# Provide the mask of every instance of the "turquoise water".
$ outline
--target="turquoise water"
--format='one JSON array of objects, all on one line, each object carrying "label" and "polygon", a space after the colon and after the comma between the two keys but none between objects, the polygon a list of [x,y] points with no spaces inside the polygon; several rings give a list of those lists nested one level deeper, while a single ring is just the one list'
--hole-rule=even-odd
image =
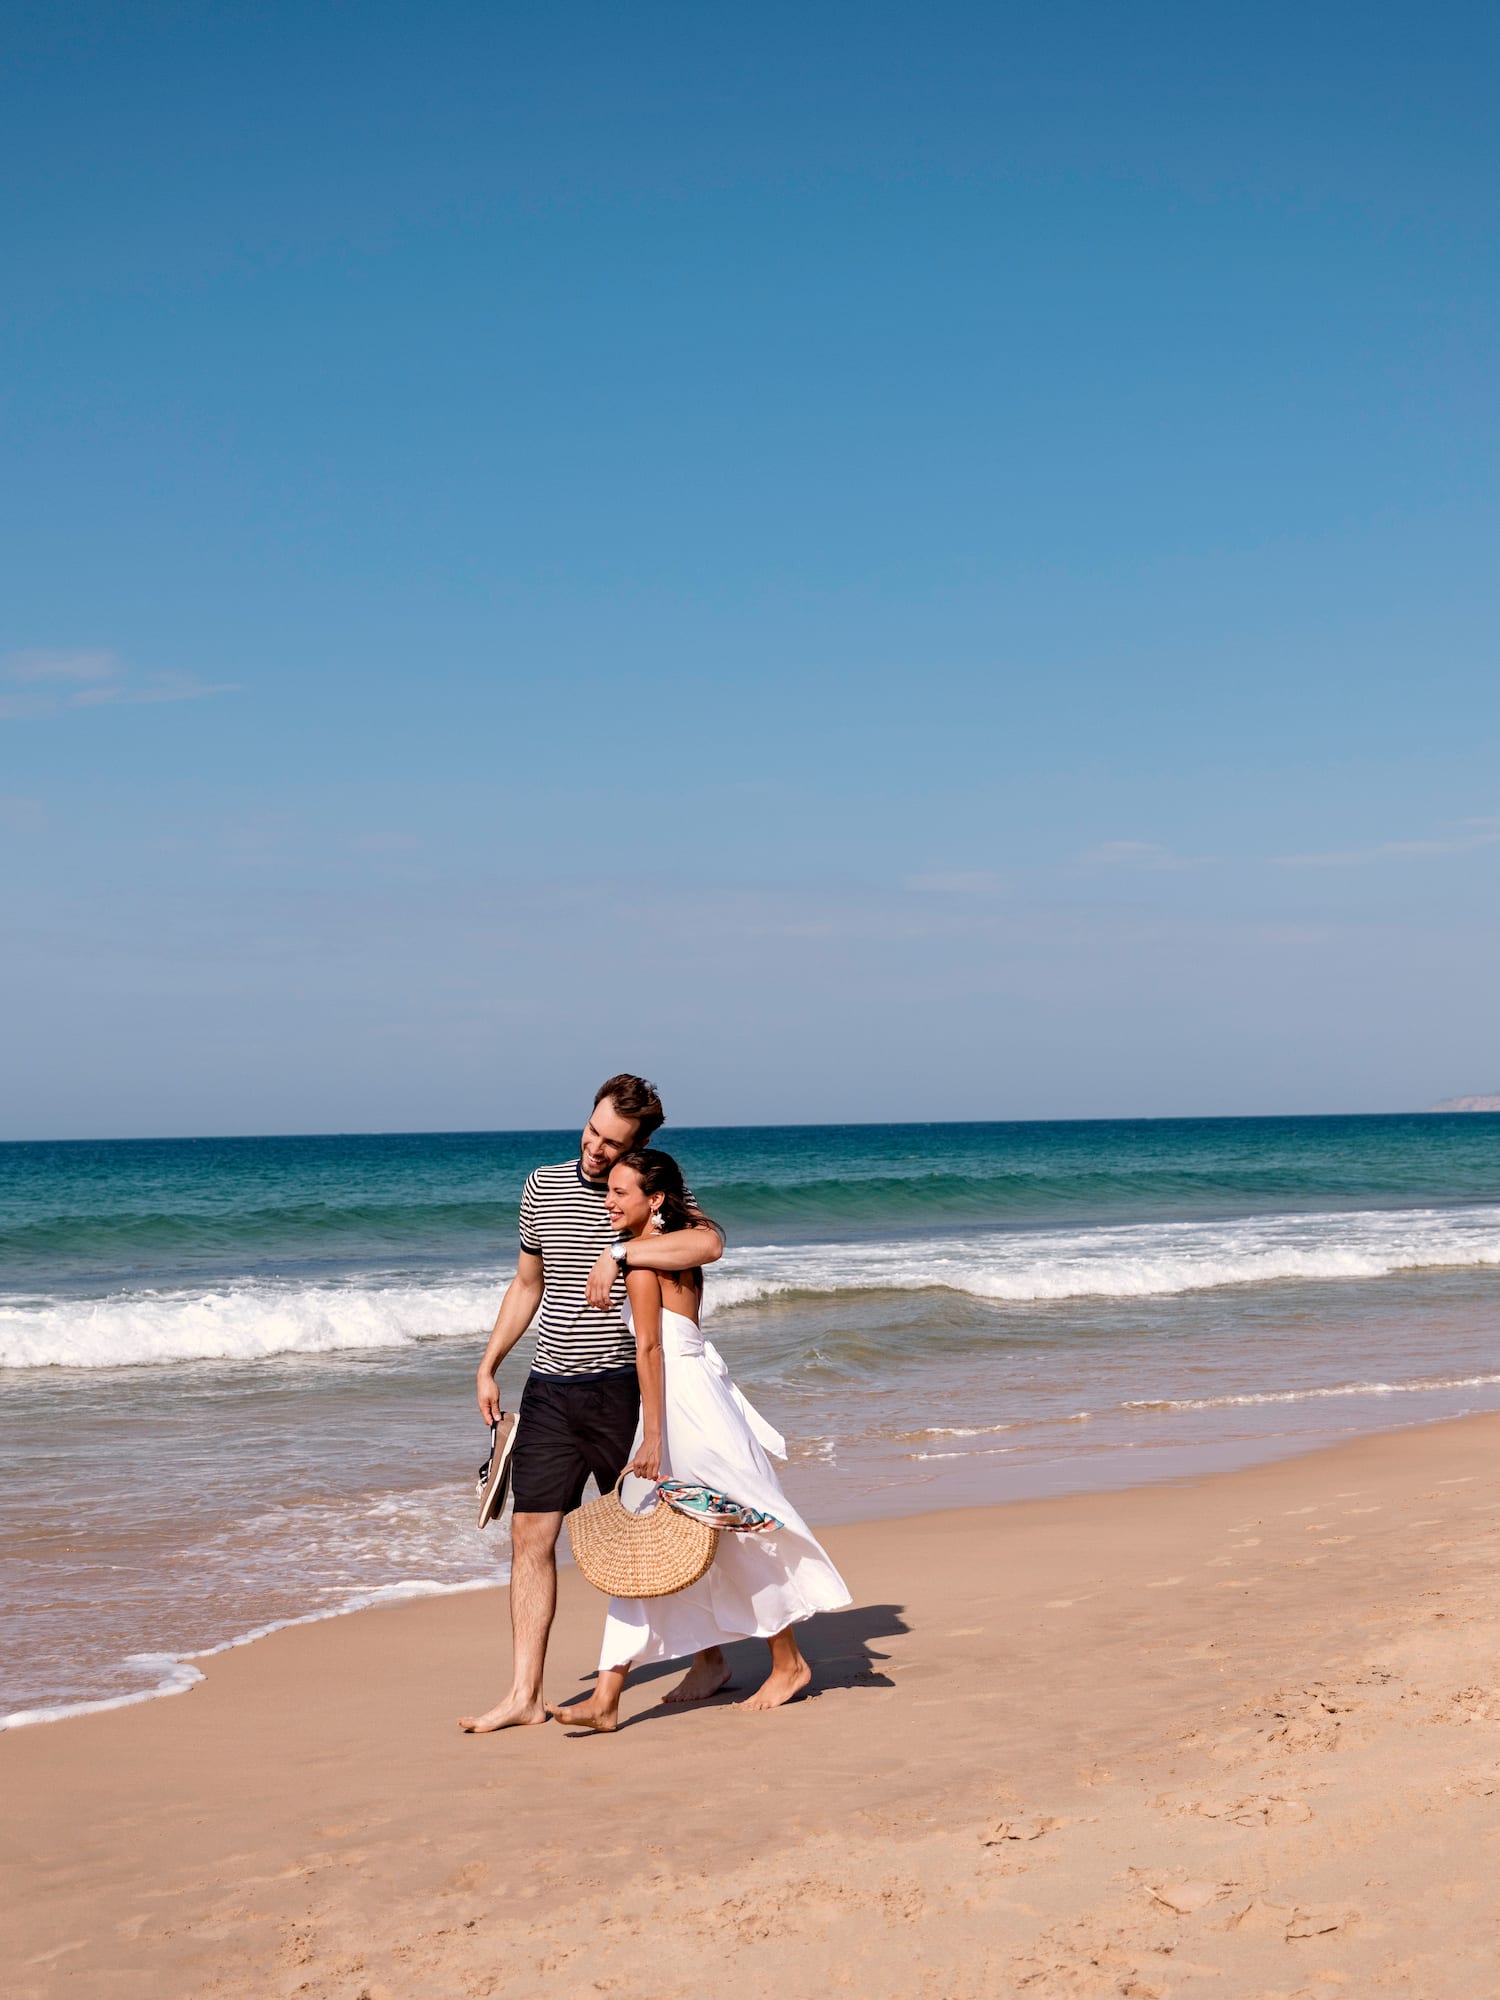
[{"label": "turquoise water", "polygon": [[[1385,1425],[1500,1405],[1500,1115],[682,1130],[663,1134],[730,1242],[705,1291],[711,1331],[741,1381],[793,1444],[788,1479],[803,1507],[821,1519],[1178,1475]],[[472,1370],[514,1259],[516,1199],[530,1166],[573,1153],[577,1135],[554,1132],[0,1146],[0,1400],[8,1458],[0,1493],[0,1712],[133,1698],[192,1678],[180,1655],[292,1617],[334,1613],[383,1594],[465,1586],[504,1575],[505,1536],[472,1530],[468,1483],[484,1447],[472,1402]],[[520,1392],[524,1351],[501,1376],[509,1402]]]},{"label": "turquoise water", "polygon": [[[1500,1197],[1500,1115],[698,1129],[665,1132],[700,1196],[737,1242],[814,1241],[916,1231],[1130,1222],[1484,1202]],[[511,1246],[520,1187],[532,1164],[572,1152],[572,1132],[540,1132],[15,1144],[0,1146],[0,1289],[99,1291],[214,1276],[350,1271],[396,1260],[418,1269],[488,1260]]]}]

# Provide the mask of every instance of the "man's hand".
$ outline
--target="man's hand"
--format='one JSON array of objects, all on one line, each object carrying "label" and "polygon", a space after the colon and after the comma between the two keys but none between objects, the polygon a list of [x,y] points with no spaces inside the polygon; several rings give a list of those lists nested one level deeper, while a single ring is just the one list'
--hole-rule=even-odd
[{"label": "man's hand", "polygon": [[499,1421],[501,1409],[498,1385],[494,1374],[481,1368],[477,1376],[477,1397],[480,1413],[488,1424],[493,1425]]},{"label": "man's hand", "polygon": [[603,1311],[609,1308],[614,1285],[620,1273],[620,1268],[610,1251],[602,1251],[590,1271],[586,1287],[587,1302],[590,1307]]}]

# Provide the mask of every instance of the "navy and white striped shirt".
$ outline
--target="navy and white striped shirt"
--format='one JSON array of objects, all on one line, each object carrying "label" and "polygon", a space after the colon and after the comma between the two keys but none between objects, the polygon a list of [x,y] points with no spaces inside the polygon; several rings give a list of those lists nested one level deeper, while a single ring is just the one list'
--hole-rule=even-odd
[{"label": "navy and white striped shirt", "polygon": [[588,1306],[585,1286],[591,1267],[616,1236],[603,1205],[606,1183],[585,1180],[578,1158],[537,1169],[526,1180],[520,1208],[520,1241],[522,1249],[543,1258],[544,1290],[537,1326],[534,1371],[552,1376],[586,1376],[632,1368],[636,1358],[635,1339],[623,1319],[624,1282],[617,1276],[607,1311]]}]

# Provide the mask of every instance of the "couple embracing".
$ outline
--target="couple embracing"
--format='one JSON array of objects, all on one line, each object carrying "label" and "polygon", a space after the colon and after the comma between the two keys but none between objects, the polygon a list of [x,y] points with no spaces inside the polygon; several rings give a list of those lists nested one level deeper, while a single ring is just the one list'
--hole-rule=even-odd
[{"label": "couple embracing", "polygon": [[[807,1617],[851,1602],[842,1580],[779,1486],[768,1455],[786,1456],[781,1438],[742,1397],[700,1327],[703,1269],[723,1255],[723,1232],[700,1211],[671,1156],[649,1146],[665,1115],[654,1085],[623,1073],[600,1086],[575,1159],[533,1171],[522,1194],[518,1270],[505,1294],[477,1377],[480,1410],[491,1424],[500,1416],[497,1367],[537,1318],[535,1357],[521,1399],[511,1465],[513,1686],[499,1705],[459,1724],[475,1734],[555,1719],[604,1733],[616,1728],[620,1696],[631,1666],[693,1655],[689,1671],[665,1701],[687,1703],[709,1699],[731,1679],[722,1643],[756,1635],[771,1642],[771,1672],[741,1707],[768,1710],[793,1699],[811,1679],[792,1628]],[[595,1691],[587,1701],[554,1708],[543,1699],[543,1666],[556,1603],[556,1544],[565,1516],[579,1505],[589,1475],[606,1494],[626,1471],[653,1483],[668,1476],[712,1489],[743,1508],[774,1516],[772,1533],[721,1535],[719,1556],[699,1582],[670,1597],[610,1601]]]}]

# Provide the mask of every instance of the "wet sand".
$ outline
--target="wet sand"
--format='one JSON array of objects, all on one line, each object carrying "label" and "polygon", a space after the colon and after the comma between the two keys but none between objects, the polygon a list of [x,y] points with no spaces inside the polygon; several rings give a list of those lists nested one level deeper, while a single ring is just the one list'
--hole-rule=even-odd
[{"label": "wet sand", "polygon": [[[1425,2000],[1493,1992],[1500,1937],[1493,1882],[1500,1851],[1500,1417],[1486,1416],[1377,1436],[1295,1459],[1182,1483],[863,1524],[828,1533],[857,1604],[808,1628],[812,1696],[773,1716],[652,1707],[673,1669],[633,1685],[617,1737],[579,1737],[556,1725],[469,1740],[453,1721],[499,1692],[507,1663],[503,1593],[425,1600],[288,1631],[209,1661],[207,1680],[186,1696],[0,1735],[5,1880],[0,1939],[15,1999],[305,1995],[311,2000],[606,1994],[621,2000],[847,1993],[879,1999],[1116,1995],[1321,2000],[1386,1991]],[[565,1571],[548,1694],[565,1699],[595,1655],[603,1601]],[[736,1649],[741,1687],[757,1679],[764,1649]]]}]

